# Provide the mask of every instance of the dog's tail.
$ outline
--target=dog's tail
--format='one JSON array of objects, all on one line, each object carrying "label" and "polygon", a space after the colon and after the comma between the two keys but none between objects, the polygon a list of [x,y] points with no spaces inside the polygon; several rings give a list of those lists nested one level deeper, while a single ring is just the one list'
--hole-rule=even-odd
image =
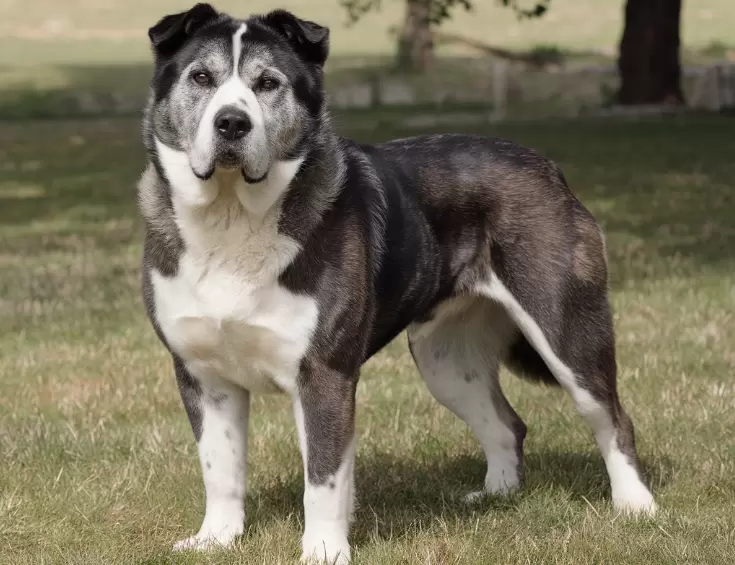
[{"label": "dog's tail", "polygon": [[541,382],[545,384],[559,386],[558,382],[540,355],[521,332],[511,346],[507,357],[504,362],[516,375],[530,381]]}]

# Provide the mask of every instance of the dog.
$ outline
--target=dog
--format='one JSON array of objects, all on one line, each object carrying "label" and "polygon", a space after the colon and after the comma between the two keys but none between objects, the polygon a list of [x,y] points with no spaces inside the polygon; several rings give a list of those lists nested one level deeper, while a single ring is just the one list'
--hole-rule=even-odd
[{"label": "dog", "polygon": [[143,121],[143,138],[149,160],[137,190],[145,229],[141,293],[154,330],[171,355],[176,380],[197,444],[206,496],[205,515],[199,533],[173,545],[176,550],[227,546],[244,532],[250,393],[283,393],[292,399],[305,475],[303,562],[350,562],[349,527],[354,502],[355,392],[361,365],[405,329],[415,363],[434,397],[467,423],[480,442],[488,463],[483,489],[468,498],[509,492],[522,485],[525,425],[504,396],[497,377],[501,363],[531,380],[562,385],[591,429],[607,466],[615,508],[630,514],[653,514],[657,505],[641,478],[631,423],[616,392],[615,336],[607,294],[608,278],[604,238],[594,218],[572,194],[559,167],[536,152],[509,141],[473,135],[426,135],[369,147],[338,136],[331,125],[323,85],[323,68],[328,55],[329,29],[281,9],[239,20],[201,3],[186,12],[165,16],[149,30],[155,65]]}]

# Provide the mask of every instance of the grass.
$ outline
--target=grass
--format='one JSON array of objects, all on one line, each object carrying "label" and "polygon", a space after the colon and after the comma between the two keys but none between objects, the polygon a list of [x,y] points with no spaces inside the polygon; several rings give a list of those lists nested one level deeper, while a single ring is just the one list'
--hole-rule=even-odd
[{"label": "grass", "polygon": [[[535,146],[561,163],[572,187],[605,226],[610,257],[612,297],[618,334],[621,396],[636,424],[639,448],[646,474],[663,511],[655,519],[634,521],[615,516],[603,464],[589,433],[563,393],[502,376],[510,401],[528,424],[526,489],[508,500],[492,499],[477,507],[466,507],[456,498],[480,485],[485,472],[481,451],[465,426],[429,397],[401,338],[367,364],[359,386],[357,484],[360,504],[352,534],[356,564],[542,563],[725,564],[735,555],[735,418],[734,277],[735,142],[732,119],[681,118],[662,122],[503,125],[486,132]],[[176,390],[168,357],[144,317],[138,287],[141,229],[134,207],[134,185],[144,162],[137,119],[8,123],[0,128],[0,454],[0,562],[4,564],[262,564],[295,562],[302,525],[302,471],[290,408],[285,397],[256,397],[253,410],[247,533],[235,550],[206,556],[169,554],[170,543],[196,531],[203,516],[203,491],[193,438]],[[414,133],[386,129],[359,137],[364,140]],[[348,115],[339,121],[349,131]]]}]

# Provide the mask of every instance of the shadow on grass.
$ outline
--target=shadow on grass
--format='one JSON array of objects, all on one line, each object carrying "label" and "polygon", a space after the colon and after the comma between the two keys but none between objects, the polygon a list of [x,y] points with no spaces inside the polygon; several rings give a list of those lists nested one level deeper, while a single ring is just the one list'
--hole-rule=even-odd
[{"label": "shadow on grass", "polygon": [[[467,504],[463,499],[464,495],[481,488],[486,470],[484,459],[477,455],[467,454],[449,458],[436,454],[432,457],[400,456],[384,453],[358,458],[356,472],[357,508],[351,534],[354,545],[361,546],[370,540],[396,538],[429,528],[439,519],[448,522],[464,522],[486,513],[512,513],[517,511],[525,498],[554,497],[582,506],[590,503],[597,506],[611,503],[609,481],[601,455],[597,452],[575,453],[545,451],[526,455],[526,477],[523,489],[507,497],[489,496],[474,504]],[[302,519],[303,474],[295,474],[286,481],[254,493],[255,500],[248,500],[249,526],[255,530],[266,527],[269,522],[295,515]],[[654,491],[666,485],[675,470],[673,460],[666,457],[641,462],[645,481]]]},{"label": "shadow on grass", "polygon": [[[550,487],[566,491],[572,499],[602,502],[609,502],[611,498],[609,479],[601,454],[597,450],[590,452],[571,452],[545,451],[526,454],[526,481],[523,489],[529,492],[542,488]],[[667,456],[654,459],[643,458],[639,460],[644,482],[651,487],[654,491],[668,484],[676,470],[675,461]]]}]

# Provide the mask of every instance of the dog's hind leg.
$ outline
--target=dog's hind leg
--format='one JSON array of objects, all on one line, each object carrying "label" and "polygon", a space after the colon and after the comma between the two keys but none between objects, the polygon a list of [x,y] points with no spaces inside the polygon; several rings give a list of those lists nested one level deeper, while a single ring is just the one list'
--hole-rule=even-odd
[{"label": "dog's hind leg", "polygon": [[526,432],[526,426],[510,405],[502,392],[498,378],[499,365],[506,354],[509,344],[517,330],[501,307],[480,297],[452,299],[439,306],[434,312],[433,318],[423,323],[410,326],[408,333],[410,348],[415,361],[433,396],[442,404],[467,423],[481,444],[487,460],[487,471],[483,490],[469,495],[467,500],[472,500],[486,493],[503,494],[520,486],[523,478],[523,443]]},{"label": "dog's hind leg", "polygon": [[[509,314],[558,382],[571,396],[578,410],[592,430],[605,462],[611,484],[613,502],[617,509],[631,513],[655,513],[656,506],[652,495],[641,479],[635,446],[633,425],[620,403],[616,389],[616,370],[614,333],[604,283],[595,284],[570,277],[561,295],[555,296],[540,287],[530,301],[527,293],[521,293],[523,305],[494,272],[487,283],[478,284],[477,289],[481,294],[503,305]],[[513,278],[507,274],[511,284],[520,287],[528,277]]]}]

